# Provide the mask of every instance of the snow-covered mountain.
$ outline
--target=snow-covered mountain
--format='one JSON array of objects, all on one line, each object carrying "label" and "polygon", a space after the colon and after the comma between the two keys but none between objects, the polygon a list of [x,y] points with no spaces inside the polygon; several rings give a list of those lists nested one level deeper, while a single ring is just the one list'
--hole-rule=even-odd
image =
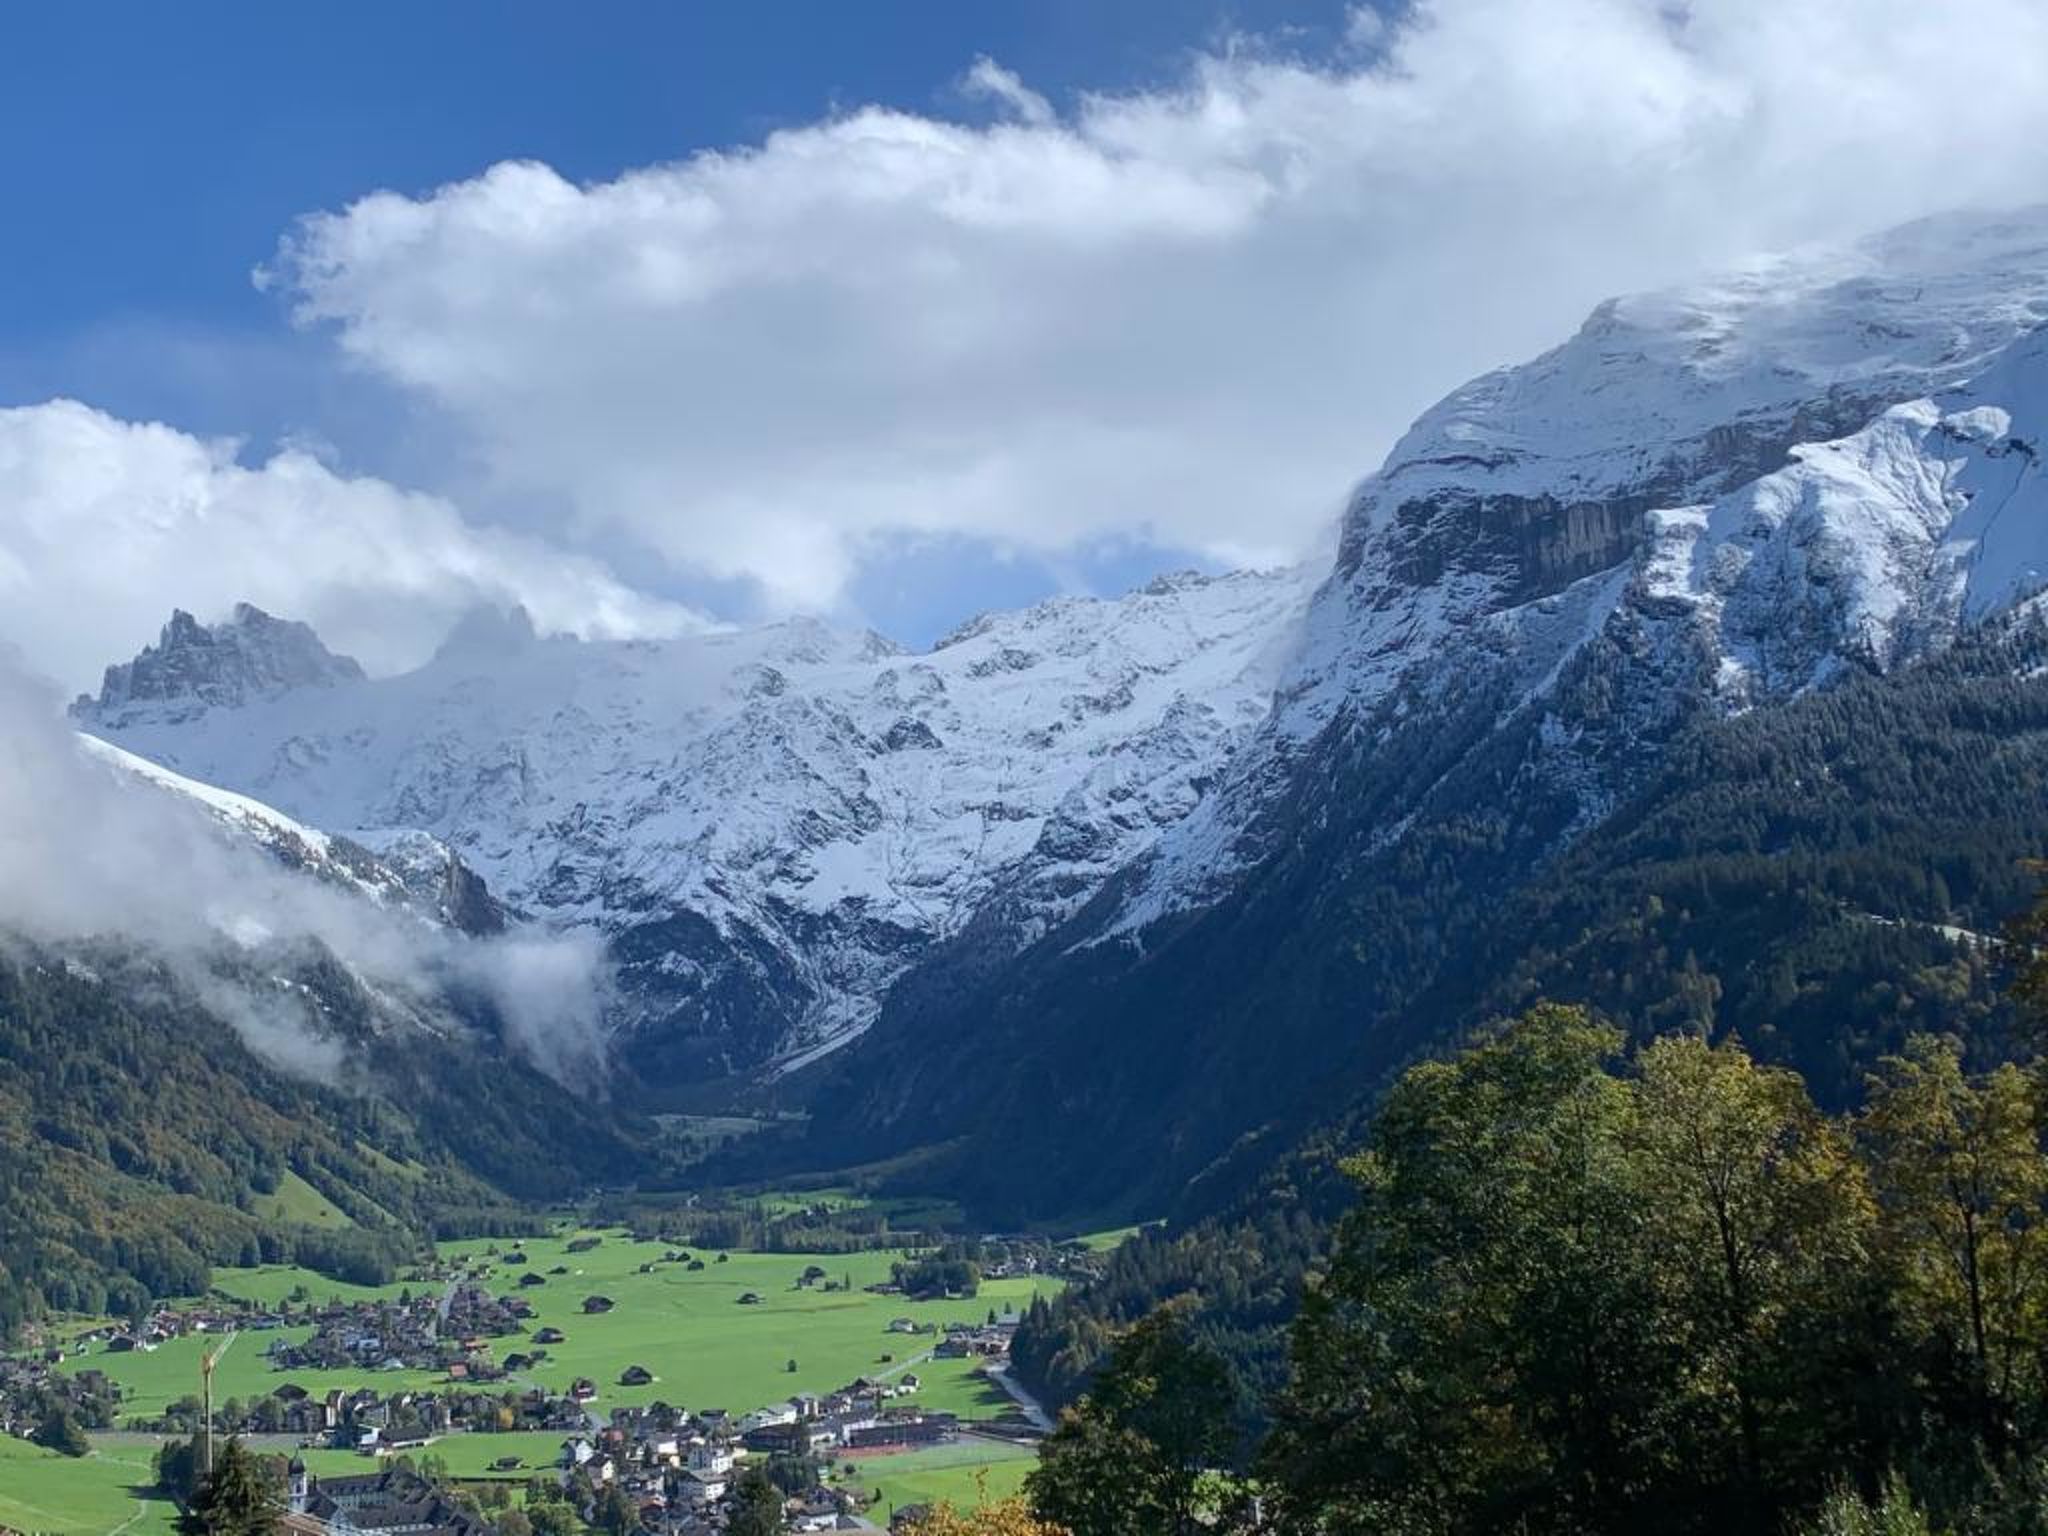
[{"label": "snow-covered mountain", "polygon": [[[604,933],[624,979],[623,1062],[655,1090],[772,1062],[789,1067],[838,1047],[904,998],[906,1052],[940,1056],[936,1038],[1013,997],[1080,996],[1040,977],[1124,950],[1153,966],[1193,915],[1264,902],[1244,931],[1281,932],[1347,877],[1432,827],[1485,854],[1486,880],[1519,879],[1602,821],[1687,726],[1920,656],[2037,591],[2048,568],[2048,508],[2038,479],[2048,391],[2048,210],[1932,219],[1856,245],[1771,258],[1710,283],[1607,303],[1552,353],[1475,380],[1426,413],[1350,499],[1334,567],[1313,591],[1299,574],[1166,578],[1116,601],[1064,600],[976,620],[924,654],[808,621],[662,642],[593,644],[535,635],[523,615],[477,614],[419,671],[370,680],[304,630],[246,609],[210,629],[183,616],[74,714],[95,736],[381,852],[452,847],[508,904],[544,924]],[[877,1037],[875,1058],[874,1082],[904,1083],[907,1061]],[[1215,1006],[1257,1020],[1268,999],[1219,996]],[[874,1115],[909,1098],[875,1088]]]},{"label": "snow-covered mountain", "polygon": [[2048,210],[1932,218],[1856,244],[1764,259],[1714,282],[1603,303],[1569,341],[1532,361],[1474,379],[1424,414],[1350,500],[1335,568],[1312,601],[1301,646],[1258,742],[1235,758],[1230,782],[1158,847],[1106,931],[1127,935],[1166,915],[1214,900],[1273,849],[1266,810],[1340,741],[1359,754],[1479,708],[1495,723],[1532,710],[1549,718],[1525,775],[1577,783],[1581,826],[1597,819],[1668,734],[1698,707],[1738,708],[1824,682],[1845,666],[1886,666],[1933,646],[2039,585],[2048,539],[2030,502],[2042,375],[2039,327],[2048,322]]},{"label": "snow-covered mountain", "polygon": [[[1350,499],[1335,565],[1315,594],[1268,716],[1214,789],[1065,925],[1003,967],[951,946],[899,981],[870,1039],[839,1061],[811,1125],[815,1143],[879,1159],[923,1147],[948,1179],[1013,1216],[1174,1199],[1183,1182],[1342,1102],[1523,985],[1518,935],[1491,927],[1673,770],[1673,747],[1851,678],[1884,678],[2027,601],[2047,578],[2048,211],[1933,219],[1845,249],[1798,252],[1686,290],[1607,302],[1559,349],[1472,382],[1426,413]],[[967,1018],[1001,1073],[961,1080],[945,1050]],[[1572,945],[1570,928],[1519,941]],[[1619,983],[1600,1004],[1627,1006]]]},{"label": "snow-covered mountain", "polygon": [[[164,795],[174,804],[200,811],[217,826],[226,845],[256,848],[272,861],[372,902],[472,936],[501,932],[506,925],[506,913],[452,847],[428,834],[410,831],[368,835],[361,840],[337,836],[306,825],[253,798],[194,780],[87,733],[77,738],[88,758],[111,770],[124,786]],[[190,626],[189,616],[180,614],[172,622]],[[244,605],[237,615],[257,612]]]},{"label": "snow-covered mountain", "polygon": [[924,654],[808,621],[659,642],[593,643],[535,635],[522,614],[475,616],[419,671],[371,681],[304,632],[246,607],[211,629],[180,614],[136,663],[110,669],[102,695],[73,706],[80,728],[180,774],[237,792],[386,855],[418,835],[446,841],[511,906],[548,925],[594,927],[610,938],[629,1003],[624,1057],[645,1079],[801,1059],[859,1033],[896,977],[928,946],[982,918],[995,944],[1019,947],[1066,916],[1199,801],[1233,751],[1264,719],[1309,589],[1299,573],[1165,577],[1118,600],[1064,599],[972,621]]}]

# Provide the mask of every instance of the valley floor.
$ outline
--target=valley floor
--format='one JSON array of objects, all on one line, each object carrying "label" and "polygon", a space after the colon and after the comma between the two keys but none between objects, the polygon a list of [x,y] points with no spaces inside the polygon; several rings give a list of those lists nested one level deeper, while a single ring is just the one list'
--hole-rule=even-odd
[{"label": "valley floor", "polygon": [[[880,1492],[881,1508],[944,1498],[963,1503],[1015,1493],[1033,1459],[1031,1445],[970,1432],[974,1423],[1019,1422],[1020,1408],[976,1359],[934,1357],[939,1328],[982,1323],[988,1313],[1023,1309],[1035,1294],[1055,1295],[1064,1282],[1043,1276],[985,1280],[972,1299],[921,1302],[865,1288],[887,1282],[900,1250],[828,1255],[697,1250],[702,1268],[661,1260],[671,1246],[610,1229],[522,1240],[523,1264],[505,1266],[509,1240],[445,1243],[439,1257],[486,1274],[488,1289],[524,1297],[534,1309],[525,1332],[490,1341],[498,1358],[529,1349],[529,1335],[551,1326],[564,1334],[541,1361],[485,1390],[544,1388],[559,1394],[584,1377],[598,1386],[586,1409],[596,1424],[614,1408],[660,1401],[694,1410],[725,1407],[736,1415],[803,1393],[826,1393],[864,1376],[890,1380],[913,1372],[921,1383],[904,1405],[956,1414],[970,1431],[948,1443],[915,1450],[847,1455],[834,1470],[833,1482]],[[0,1437],[0,1523],[57,1536],[149,1536],[170,1527],[172,1507],[146,1495],[157,1436],[112,1431],[95,1437],[96,1455],[78,1462]],[[383,1394],[447,1389],[446,1375],[423,1370],[275,1370],[268,1353],[275,1343],[302,1341],[312,1330],[303,1326],[239,1333],[216,1360],[215,1401],[254,1401],[289,1383],[313,1395],[368,1386]],[[122,1388],[121,1422],[156,1417],[172,1402],[198,1393],[200,1356],[220,1338],[192,1333],[147,1350],[116,1353],[97,1341],[66,1361],[65,1370],[101,1369]],[[425,1448],[459,1478],[521,1480],[556,1463],[565,1437],[562,1431],[445,1434]],[[407,1286],[352,1287],[288,1265],[217,1271],[214,1293],[262,1305],[399,1297]],[[355,1451],[322,1447],[306,1452],[315,1473],[341,1474],[371,1465]],[[256,1436],[250,1443],[282,1454],[300,1446],[293,1436]],[[835,1289],[796,1283],[812,1264],[825,1269]],[[641,1386],[622,1385],[621,1377],[637,1365],[653,1377]],[[586,1315],[583,1301],[594,1295],[610,1299],[610,1311]],[[546,1284],[517,1288],[522,1274],[540,1274]],[[572,1253],[570,1243],[595,1237],[598,1246]]]}]

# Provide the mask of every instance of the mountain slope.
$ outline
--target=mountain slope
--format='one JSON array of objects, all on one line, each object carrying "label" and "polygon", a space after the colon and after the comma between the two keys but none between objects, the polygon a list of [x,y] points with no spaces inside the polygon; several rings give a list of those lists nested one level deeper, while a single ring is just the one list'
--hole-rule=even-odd
[{"label": "mountain slope", "polygon": [[[1181,1190],[1149,1183],[1144,1162],[1128,1160],[1115,1171],[1181,1219],[1113,1259],[1104,1283],[1077,1288],[1028,1323],[1016,1346],[1027,1375],[1058,1402],[1077,1391],[1111,1331],[1175,1296],[1199,1299],[1202,1329],[1254,1384],[1277,1386],[1286,1369],[1281,1327],[1350,1192],[1335,1163],[1357,1143],[1372,1106],[1371,1089],[1414,1052],[1437,1048],[1474,1023],[1545,998],[1589,1004],[1639,1037],[1676,1029],[1737,1036],[1758,1057],[1796,1067],[1825,1106],[1853,1105],[1869,1064],[1917,1029],[1956,1034],[1983,1066],[2004,1058],[2015,1037],[1997,931],[2038,896],[2038,875],[2021,861],[2048,851],[2048,624],[2027,612],[1968,636],[1940,656],[1699,726],[1682,737],[1644,788],[1561,859],[1512,894],[1480,886],[1450,893],[1428,909],[1448,958],[1379,1030],[1366,1031],[1362,1014],[1331,1013],[1358,1053],[1327,1068],[1340,1091],[1313,1096],[1321,1111],[1274,1118]],[[1344,965],[1360,998],[1375,986],[1372,952],[1361,946]],[[1402,919],[1389,903],[1369,910],[1374,932],[1386,932]],[[1345,951],[1342,933],[1323,934],[1330,956]]]},{"label": "mountain slope", "polygon": [[78,737],[86,753],[131,782],[200,808],[220,825],[230,842],[256,847],[289,869],[300,871],[379,905],[409,911],[424,919],[473,936],[504,931],[508,916],[481,881],[448,846],[422,833],[403,833],[357,841],[310,828],[257,800],[193,780],[90,735]]},{"label": "mountain slope", "polygon": [[588,927],[609,939],[625,996],[619,1057],[641,1090],[656,1097],[693,1078],[823,1052],[864,1029],[891,983],[927,946],[985,919],[1014,947],[1063,917],[1199,801],[1229,755],[1264,716],[1306,589],[1289,574],[1164,578],[1117,601],[1061,600],[972,622],[923,655],[809,622],[659,643],[584,643],[535,636],[522,615],[472,620],[422,670],[374,682],[328,675],[225,698],[200,678],[205,656],[256,643],[224,639],[248,614],[197,638],[176,620],[156,649],[155,671],[191,650],[183,691],[112,689],[73,708],[84,729],[177,771],[257,797],[304,821],[381,848],[407,828],[447,841],[511,905],[554,927]]},{"label": "mountain slope", "polygon": [[[1649,784],[1676,742],[1732,712],[1759,709],[1932,655],[2036,586],[2048,559],[2038,468],[2043,351],[2032,327],[2048,316],[2048,214],[1921,225],[1848,252],[1811,254],[1698,290],[1606,305],[1563,349],[1472,384],[1429,413],[1354,498],[1336,570],[1312,603],[1305,642],[1261,734],[1233,759],[1228,781],[1089,907],[1012,964],[952,945],[899,985],[876,1031],[820,1096],[819,1143],[885,1157],[913,1145],[948,1145],[929,1177],[970,1186],[995,1212],[1044,1214],[1160,1204],[1243,1136],[1284,1140],[1415,1050],[1469,1022],[1472,947],[1508,901]],[[969,1072],[949,1045],[961,1017],[977,1020],[976,1050],[1011,1066],[1004,1076]]]}]

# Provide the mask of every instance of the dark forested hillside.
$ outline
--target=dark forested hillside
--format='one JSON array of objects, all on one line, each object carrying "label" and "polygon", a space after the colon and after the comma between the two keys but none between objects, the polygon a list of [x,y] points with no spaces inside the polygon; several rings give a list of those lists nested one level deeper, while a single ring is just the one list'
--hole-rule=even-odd
[{"label": "dark forested hillside", "polygon": [[[1637,1032],[1687,1023],[1740,1034],[1765,1058],[1799,1065],[1826,1103],[1844,1103],[1871,1054],[1915,1028],[1957,1030],[1994,1043],[2002,1027],[1984,935],[2024,903],[2031,881],[2021,862],[2048,849],[2048,682],[2036,676],[2042,633],[2031,622],[1974,638],[1944,656],[1889,676],[1856,675],[1830,689],[1733,719],[1694,719],[1660,745],[1636,792],[1574,842],[1563,804],[1520,793],[1517,765],[1536,749],[1542,719],[1471,731],[1421,748],[1429,762],[1366,761],[1296,791],[1295,834],[1227,900],[1135,951],[1055,934],[1024,960],[979,975],[970,955],[914,981],[821,1100],[819,1139],[874,1155],[947,1142],[940,1159],[919,1169],[1001,1217],[1214,1210],[1241,1193],[1283,1150],[1410,1059],[1537,995],[1591,1002]],[[1423,806],[1391,843],[1375,836],[1402,795]]]},{"label": "dark forested hillside", "polygon": [[[1850,1107],[1872,1062],[1917,1030],[1956,1034],[1979,1063],[2006,1055],[2014,1030],[1997,933],[2032,900],[2038,878],[2025,862],[2048,849],[2048,683],[2033,675],[2043,655],[2039,631],[2027,629],[1985,639],[1892,678],[1864,677],[1782,707],[1700,727],[1682,737],[1644,791],[1518,892],[1448,885],[1440,924],[1451,959],[1404,1003],[1398,1026],[1333,1011],[1324,1022],[1350,1046],[1343,1077],[1357,1096],[1313,1141],[1324,1159],[1360,1125],[1376,1085],[1414,1049],[1453,1043],[1480,1021],[1544,997],[1591,1004],[1639,1038],[1677,1029],[1739,1038],[1762,1059],[1797,1067],[1824,1106]],[[1271,1310],[1216,1277],[1275,1211],[1275,1184],[1319,1189],[1310,1209],[1326,1210],[1333,1195],[1301,1154],[1275,1165],[1285,1131],[1271,1123],[1207,1166],[1173,1204],[1181,1223],[1027,1329],[1019,1354],[1056,1395],[1072,1388],[1105,1324],[1127,1321],[1174,1295],[1196,1294],[1211,1304],[1214,1336],[1246,1335],[1230,1352],[1243,1369],[1269,1380],[1279,1343],[1264,1327]],[[1369,972],[1369,927],[1348,946],[1344,962]],[[1273,1264],[1297,1282],[1306,1256],[1281,1244]]]},{"label": "dark forested hillside", "polygon": [[[289,1259],[352,1278],[385,1277],[431,1230],[515,1223],[523,1218],[510,1197],[565,1196],[589,1179],[623,1176],[632,1164],[625,1138],[530,1070],[449,1039],[373,1045],[364,1091],[343,1092],[281,1073],[251,1052],[231,1028],[187,996],[173,977],[129,953],[50,954],[22,947],[0,952],[0,1333],[43,1309],[127,1312],[153,1297],[203,1290],[210,1265]],[[307,1226],[278,1191],[296,1179],[347,1218]]]}]

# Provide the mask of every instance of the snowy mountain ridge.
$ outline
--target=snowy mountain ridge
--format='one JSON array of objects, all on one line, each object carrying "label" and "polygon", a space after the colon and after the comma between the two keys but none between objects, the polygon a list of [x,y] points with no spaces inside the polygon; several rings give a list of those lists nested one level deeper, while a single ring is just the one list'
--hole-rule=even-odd
[{"label": "snowy mountain ridge", "polygon": [[[1062,599],[968,623],[924,655],[808,620],[660,642],[586,642],[535,635],[522,614],[472,620],[420,670],[385,680],[327,675],[214,703],[203,677],[182,691],[114,688],[73,708],[80,727],[181,774],[258,798],[305,822],[381,850],[410,831],[446,841],[505,901],[551,927],[591,927],[609,936],[633,1014],[623,1024],[661,1070],[714,1073],[838,1044],[867,1025],[889,984],[926,947],[1001,903],[1007,942],[1019,945],[1067,915],[1201,798],[1231,752],[1264,718],[1308,584],[1292,573],[1164,577],[1118,600]],[[199,640],[174,623],[154,650],[159,671],[186,668],[185,651],[239,655],[249,644],[220,632],[277,623],[249,608]]]},{"label": "snowy mountain ridge", "polygon": [[[1364,756],[1488,685],[1497,717],[1550,710],[1550,744],[1529,773],[1583,780],[1583,823],[1597,818],[1624,784],[1629,760],[1703,700],[1734,709],[1824,682],[1843,666],[1886,666],[1938,644],[2039,586],[2048,536],[2025,498],[1992,517],[2029,479],[2042,376],[2040,326],[2048,323],[2048,209],[1931,218],[1858,243],[1760,260],[1721,280],[1603,303],[1569,341],[1530,362],[1483,375],[1426,412],[1351,497],[1334,571],[1312,599],[1300,648],[1258,740],[1233,759],[1231,780],[1158,846],[1098,935],[1132,935],[1166,916],[1211,902],[1271,849],[1264,812],[1335,741]],[[1554,704],[1561,686],[1594,675],[1619,714],[1593,721]]]},{"label": "snowy mountain ridge", "polygon": [[255,849],[276,862],[383,907],[474,936],[502,930],[506,915],[451,847],[423,833],[409,832],[358,840],[336,836],[300,822],[255,799],[194,780],[82,731],[76,739],[86,758],[111,771],[122,785],[167,796],[174,804],[200,811],[219,829],[227,846]]}]

